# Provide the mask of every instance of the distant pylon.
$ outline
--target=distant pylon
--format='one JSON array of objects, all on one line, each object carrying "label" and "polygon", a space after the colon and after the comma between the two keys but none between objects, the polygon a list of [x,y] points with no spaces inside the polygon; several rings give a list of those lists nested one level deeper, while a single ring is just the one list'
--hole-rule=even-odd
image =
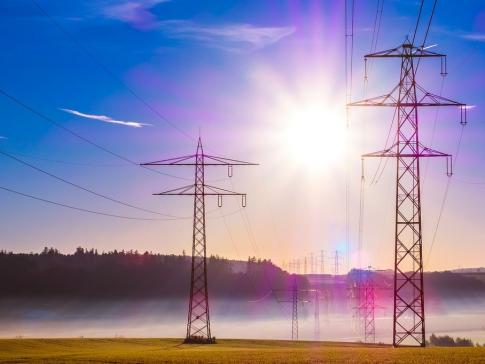
[{"label": "distant pylon", "polygon": [[310,258],[310,273],[312,274],[316,273],[314,271],[314,255],[315,254],[311,253]]},{"label": "distant pylon", "polygon": [[300,274],[301,270],[300,267],[301,269],[300,264],[300,259],[297,259],[296,263],[297,269],[297,274]]},{"label": "distant pylon", "polygon": [[292,340],[298,340],[298,291],[297,280],[295,276],[292,289]]},{"label": "distant pylon", "polygon": [[339,254],[338,250],[335,251],[334,260],[334,275],[337,276],[339,275]]},{"label": "distant pylon", "polygon": [[185,343],[212,343],[216,341],[211,335],[208,293],[206,251],[206,221],[205,196],[217,196],[219,208],[222,204],[222,196],[241,196],[243,208],[246,203],[246,195],[205,184],[205,166],[228,166],[228,176],[232,177],[232,167],[236,165],[255,165],[251,163],[213,156],[204,153],[201,138],[199,137],[196,151],[194,155],[173,158],[141,164],[147,166],[195,166],[194,184],[156,194],[161,195],[194,196],[194,206],[192,248],[191,279],[188,316]]},{"label": "distant pylon", "polygon": [[364,324],[364,338],[366,343],[375,343],[375,292],[374,281],[372,273],[370,266],[364,273],[363,287],[362,291],[363,297],[363,302],[362,313]]},{"label": "distant pylon", "polygon": [[420,166],[420,159],[426,157],[445,157],[447,162],[447,175],[452,175],[452,156],[421,145],[418,132],[419,126],[418,111],[419,107],[438,106],[458,106],[461,110],[461,123],[466,125],[466,105],[428,92],[416,82],[416,73],[421,58],[441,58],[441,75],[446,75],[446,56],[426,50],[426,46],[416,47],[408,41],[393,49],[366,55],[365,60],[372,58],[400,58],[401,66],[399,84],[388,94],[348,104],[352,106],[379,106],[396,108],[397,124],[395,143],[385,150],[363,155],[363,157],[386,157],[395,158],[397,167],[395,208],[394,281],[393,346],[414,345],[425,347],[425,326],[422,237]]},{"label": "distant pylon", "polygon": [[315,289],[314,306],[314,336],[317,341],[320,339],[320,293],[318,289]]},{"label": "distant pylon", "polygon": [[[292,330],[291,334],[292,340],[298,340],[299,330],[298,312],[299,310],[299,302],[310,302],[306,299],[302,298],[301,293],[306,293],[311,290],[303,290],[299,289],[298,284],[298,275],[293,274],[291,278],[291,287],[288,289],[272,289],[272,293],[282,292],[286,298],[275,297],[278,302],[291,303],[292,316],[291,329]],[[288,292],[291,295],[288,298]]]},{"label": "distant pylon", "polygon": [[320,255],[320,274],[324,274],[325,270],[324,271],[325,266],[324,261],[324,252],[325,251],[321,250]]},{"label": "distant pylon", "polygon": [[306,275],[308,271],[307,270],[307,258],[305,255],[304,260],[304,274]]}]

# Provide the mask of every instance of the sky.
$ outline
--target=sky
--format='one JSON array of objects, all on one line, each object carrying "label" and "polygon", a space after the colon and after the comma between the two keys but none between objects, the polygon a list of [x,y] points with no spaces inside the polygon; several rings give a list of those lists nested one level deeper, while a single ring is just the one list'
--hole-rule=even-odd
[{"label": "sky", "polygon": [[[329,272],[336,249],[342,255],[341,272],[357,264],[359,227],[362,231],[361,263],[385,270],[393,265],[395,164],[366,160],[364,193],[361,197],[361,154],[383,149],[391,123],[392,110],[351,109],[348,133],[345,127],[345,39],[344,0],[286,1],[93,0],[61,2],[52,0],[5,0],[0,3],[2,55],[0,59],[0,164],[3,172],[0,187],[65,204],[111,214],[156,220],[130,220],[71,210],[0,190],[0,249],[34,253],[49,245],[69,254],[78,246],[100,250],[135,250],[179,254],[192,248],[192,198],[151,195],[192,182],[192,167],[158,168],[172,177],[141,168],[134,164],[194,153],[200,135],[207,153],[259,163],[259,167],[237,167],[229,180],[225,168],[212,168],[205,173],[208,184],[247,193],[247,207],[242,211],[239,198],[225,198],[222,209],[217,207],[217,199],[207,198],[207,253],[244,260],[249,256],[267,257],[279,264],[325,250]],[[448,76],[442,81],[438,61],[422,61],[417,82],[430,91],[469,104],[468,123],[461,136],[459,110],[424,110],[420,115],[420,137],[425,145],[455,155],[455,174],[449,182],[443,161],[422,162],[423,241],[426,270],[484,266],[485,174],[482,111],[485,106],[483,86],[485,53],[485,8],[480,1],[463,0],[458,8],[453,1],[438,2],[426,43],[436,51],[448,55]],[[355,1],[352,67],[352,100],[388,93],[399,81],[399,63],[395,60],[381,60],[370,63],[368,87],[364,90],[363,56],[371,51],[378,1]],[[414,32],[420,1],[386,0],[384,4],[375,50],[397,47]],[[136,206],[177,217],[173,219],[114,203],[54,179],[31,165],[93,191]],[[426,0],[416,42],[421,44],[434,1]],[[349,181],[349,212],[350,250],[346,250],[346,175]],[[7,94],[56,123],[49,122],[11,100]],[[363,223],[359,225],[359,201],[364,200]]]}]

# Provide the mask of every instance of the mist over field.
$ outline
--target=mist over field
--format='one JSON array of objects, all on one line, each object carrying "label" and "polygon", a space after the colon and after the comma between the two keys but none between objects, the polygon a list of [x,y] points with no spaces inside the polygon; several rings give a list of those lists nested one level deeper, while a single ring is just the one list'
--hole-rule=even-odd
[{"label": "mist over field", "polygon": [[[0,336],[5,338],[20,337],[184,337],[187,309],[187,300],[180,299],[87,301],[50,299],[33,300],[19,299],[1,300]],[[266,300],[256,303],[244,300],[211,299],[211,317],[213,334],[219,338],[287,339],[291,338],[291,303],[277,303],[269,296]],[[439,301],[439,305],[430,303],[427,313],[427,333],[432,333],[471,338],[475,342],[485,343],[485,298],[475,298]],[[320,305],[320,340],[345,341],[355,341],[362,340],[361,331],[353,318],[347,301],[330,302],[327,314],[325,305]],[[299,309],[299,335],[301,340],[314,340],[314,307],[312,303],[302,303]],[[392,336],[392,305],[376,312],[376,341],[389,343]]]},{"label": "mist over field", "polygon": [[[11,279],[0,281],[0,290],[4,293],[0,303],[0,337],[8,338],[17,337],[156,337],[163,338],[184,337],[187,318],[191,260],[188,256],[164,255],[129,251],[101,253],[79,248],[72,254],[65,255],[52,248],[46,248],[40,253],[19,254],[0,252],[0,275]],[[237,261],[211,256],[208,261],[210,313],[212,334],[218,338],[291,339],[291,304],[293,284],[297,284],[299,291],[299,338],[303,340],[362,341],[363,330],[355,318],[355,302],[352,298],[352,288],[360,277],[359,269],[344,275],[318,274],[296,275],[290,274],[269,261],[250,258],[246,261]],[[425,272],[425,283],[429,293],[425,304],[428,336],[433,333],[470,338],[476,342],[485,343],[485,273],[478,270],[458,272]],[[390,270],[372,271],[375,288],[376,342],[390,343],[392,336],[392,296],[393,274]],[[315,289],[319,291],[320,336],[315,336]]]}]

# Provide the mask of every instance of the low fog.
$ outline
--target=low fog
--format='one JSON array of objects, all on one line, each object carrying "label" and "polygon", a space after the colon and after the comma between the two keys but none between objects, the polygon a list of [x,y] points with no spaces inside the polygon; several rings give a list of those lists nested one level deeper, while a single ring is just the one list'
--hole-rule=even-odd
[{"label": "low fog", "polygon": [[[0,335],[5,338],[20,337],[26,338],[37,337],[183,337],[185,333],[187,306],[187,300],[112,300],[106,301],[43,299],[11,299],[0,302]],[[291,304],[284,302],[277,303],[272,294],[260,300],[248,301],[243,300],[211,299],[211,325],[213,334],[218,338],[291,339]],[[428,336],[433,333],[470,338],[475,342],[485,343],[485,298],[460,299],[441,301],[431,300],[426,319]],[[320,337],[315,337],[315,319],[313,303],[300,303],[299,308],[299,339],[307,340],[356,341],[363,340],[362,330],[355,318],[347,300],[334,301],[322,302],[320,306]],[[392,325],[391,305],[376,308],[376,342],[391,343]]]}]

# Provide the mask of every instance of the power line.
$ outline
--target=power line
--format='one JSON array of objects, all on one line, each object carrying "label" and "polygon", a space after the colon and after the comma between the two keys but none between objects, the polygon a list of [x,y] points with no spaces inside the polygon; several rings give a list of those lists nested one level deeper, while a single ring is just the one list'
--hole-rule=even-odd
[{"label": "power line", "polygon": [[[345,0],[344,8],[345,40],[344,44],[345,48],[345,76],[346,98],[346,105],[350,103],[352,99],[353,71],[354,26],[355,12],[355,0],[351,0],[351,9],[350,34],[348,27],[348,5],[347,0]],[[350,189],[350,178],[349,143],[350,111],[348,106],[346,106],[346,165],[345,186],[345,233],[347,256],[347,268],[350,268]],[[349,58],[349,45],[348,38],[350,38],[350,61]]]},{"label": "power line", "polygon": [[[424,49],[425,45],[429,32],[430,28],[435,12],[437,4],[437,0],[435,0],[433,6],[432,11],[430,16],[425,34],[423,41],[421,45],[421,49]],[[415,72],[416,74],[419,67],[421,59],[419,58],[416,66]],[[445,73],[444,73],[443,76],[447,74]]]},{"label": "power line", "polygon": [[142,218],[119,215],[104,212],[82,208],[71,205],[66,204],[53,201],[38,197],[26,193],[20,192],[15,190],[0,186],[0,189],[14,194],[51,204],[62,207],[78,211],[99,215],[117,218],[130,220],[151,221],[170,220],[174,220],[169,218],[165,219],[155,218]]},{"label": "power line", "polygon": [[[371,42],[370,53],[374,53],[376,51],[378,43],[380,32],[382,20],[383,10],[384,4],[384,0],[378,0],[377,3],[376,12],[374,20],[373,32]],[[367,90],[368,76],[372,71],[372,59],[370,59],[368,63],[369,63],[369,69],[365,76],[364,81],[364,93],[366,96]]]},{"label": "power line", "polygon": [[421,0],[421,3],[417,19],[414,32],[413,37],[411,44],[414,45],[415,40],[416,36],[420,21],[422,13],[424,2],[424,0]]},{"label": "power line", "polygon": [[80,185],[65,179],[47,171],[12,155],[4,151],[0,150],[0,154],[1,154],[15,161],[31,168],[50,177],[74,187],[82,190],[96,196],[124,206],[128,207],[145,212],[159,215],[169,217],[175,219],[188,219],[191,217],[180,217],[151,210],[134,205],[105,195],[84,187]]},{"label": "power line", "polygon": [[[378,183],[387,165],[388,160],[389,159],[385,158],[384,166],[380,169],[382,162],[383,158],[379,158],[379,160],[377,168],[375,172],[371,181],[370,185],[373,185]],[[383,150],[384,150],[388,149],[389,145],[389,141],[393,126],[395,122],[397,114],[397,109],[395,109],[394,112],[393,116],[388,132],[386,139],[385,145]],[[391,145],[395,142],[396,138],[394,136],[393,142]]]},{"label": "power line", "polygon": [[[429,262],[430,258],[433,247],[436,240],[437,233],[439,228],[447,200],[450,185],[451,185],[452,176],[449,176],[447,182],[439,213],[438,218],[433,234],[433,236],[429,251],[428,250],[427,265]],[[462,125],[461,130],[459,137],[456,151],[454,160],[455,170],[456,168],[456,162],[460,151],[465,125]]]},{"label": "power line", "polygon": [[196,141],[193,137],[175,124],[166,117],[131,88],[113,72],[79,41],[64,27],[57,21],[35,0],[31,0],[31,1],[45,17],[49,19],[59,30],[89,58],[98,66],[121,85],[134,97],[152,112],[161,120],[192,141]]},{"label": "power line", "polygon": [[78,166],[93,167],[122,167],[126,165],[122,164],[105,164],[87,163],[79,162],[48,158],[30,155],[22,153],[15,152],[11,152],[11,154],[23,157],[25,158],[38,160],[51,163],[70,165]]},{"label": "power line", "polygon": [[158,174],[166,176],[183,180],[190,180],[190,179],[173,175],[166,173],[144,166],[140,166],[139,163],[132,160],[108,149],[100,145],[81,135],[67,127],[30,106],[16,97],[12,95],[4,90],[0,88],[0,94],[9,99],[26,110],[30,112],[40,118],[52,124],[77,138],[107,153],[117,158],[137,167],[140,167]]},{"label": "power line", "polygon": [[[428,23],[426,31],[423,42],[422,43],[422,47],[424,47],[427,39],[432,21],[433,17],[434,16],[437,4],[437,0],[435,0],[434,3],[430,17]],[[419,63],[418,64],[419,66]]]}]

